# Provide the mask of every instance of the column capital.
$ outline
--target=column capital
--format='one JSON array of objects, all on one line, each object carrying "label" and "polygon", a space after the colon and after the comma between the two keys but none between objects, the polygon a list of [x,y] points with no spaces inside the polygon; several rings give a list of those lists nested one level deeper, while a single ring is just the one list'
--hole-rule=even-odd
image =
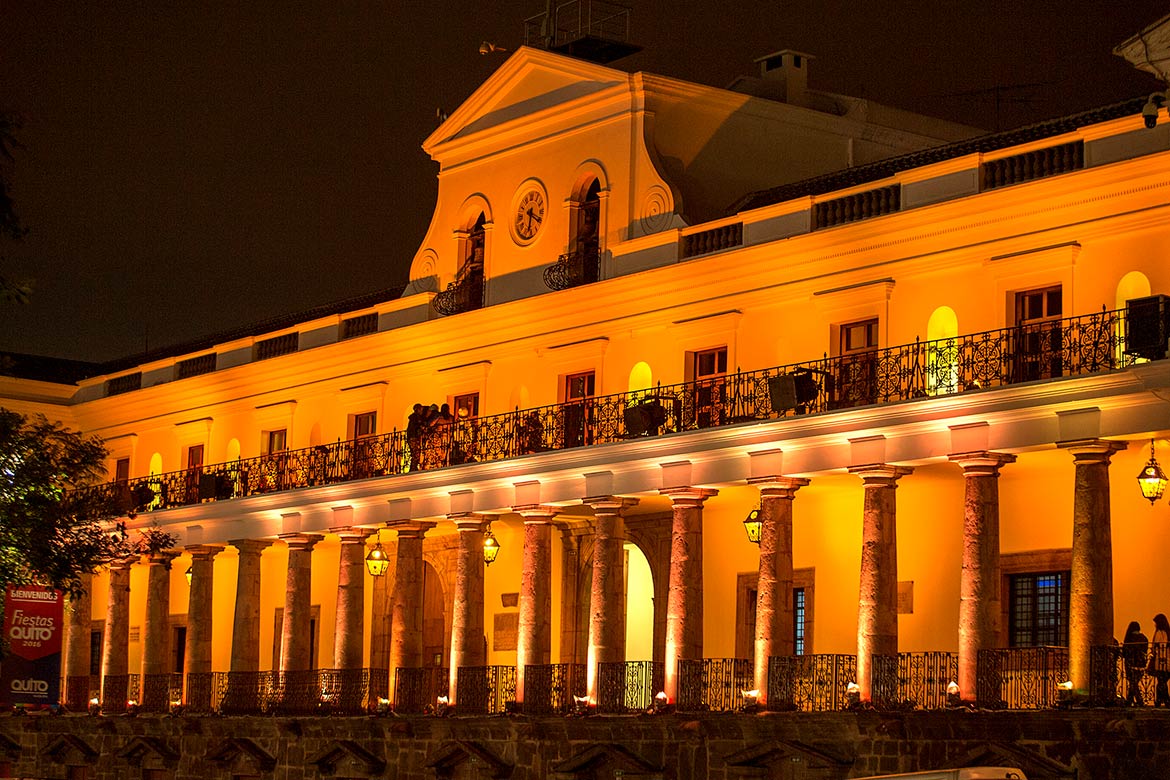
[{"label": "column capital", "polygon": [[355,526],[341,526],[328,528],[329,532],[338,536],[342,545],[351,544],[364,544],[366,540],[372,533],[376,534],[378,529],[372,529]]},{"label": "column capital", "polygon": [[973,451],[947,455],[948,460],[957,464],[963,469],[964,475],[968,477],[981,476],[997,476],[1001,466],[1016,462],[1017,456],[1012,454],[987,451]]},{"label": "column capital", "polygon": [[212,560],[216,555],[224,550],[224,546],[220,545],[215,545],[202,544],[198,545],[189,545],[183,549],[191,556],[193,560]]},{"label": "column capital", "polygon": [[471,512],[464,512],[462,513],[454,513],[447,515],[448,519],[454,522],[458,531],[480,531],[484,530],[485,526],[493,520],[494,516],[479,514]]},{"label": "column capital", "polygon": [[512,511],[522,516],[526,524],[546,524],[563,511],[560,507],[538,504],[531,504],[512,507]]},{"label": "column capital", "polygon": [[107,563],[107,568],[111,570],[124,570],[129,571],[135,563],[140,562],[140,556],[135,555],[124,558],[115,559]]},{"label": "column capital", "polygon": [[162,566],[169,569],[174,559],[181,555],[181,551],[176,549],[172,549],[146,553],[141,556],[141,562],[148,566]]},{"label": "column capital", "polygon": [[295,551],[311,552],[314,546],[322,540],[323,536],[315,534],[292,533],[290,534],[281,534],[278,538],[287,544],[290,552]]},{"label": "column capital", "polygon": [[229,544],[237,549],[239,555],[250,554],[258,555],[273,544],[272,540],[260,539],[240,539],[238,540],[229,540]]},{"label": "column capital", "polygon": [[659,494],[670,498],[674,506],[701,506],[709,498],[718,494],[718,490],[714,489],[685,486],[659,489]]},{"label": "column capital", "polygon": [[1108,464],[1112,455],[1116,452],[1124,450],[1128,447],[1128,442],[1098,439],[1077,440],[1057,442],[1057,447],[1061,449],[1068,449],[1073,455],[1076,463],[1091,463],[1098,462]]},{"label": "column capital", "polygon": [[387,524],[388,529],[396,531],[398,539],[411,538],[423,538],[426,532],[435,527],[436,523],[423,521],[405,521],[401,522]]},{"label": "column capital", "polygon": [[896,487],[897,480],[904,476],[913,473],[913,468],[880,463],[848,467],[848,472],[860,476],[865,486],[881,486]]},{"label": "column capital", "polygon": [[797,490],[810,484],[811,480],[807,478],[776,476],[764,476],[748,478],[748,484],[758,487],[761,498],[769,497],[789,499],[793,499]]},{"label": "column capital", "polygon": [[607,495],[582,498],[582,503],[591,507],[596,515],[619,515],[627,509],[636,506],[640,500],[636,498]]}]

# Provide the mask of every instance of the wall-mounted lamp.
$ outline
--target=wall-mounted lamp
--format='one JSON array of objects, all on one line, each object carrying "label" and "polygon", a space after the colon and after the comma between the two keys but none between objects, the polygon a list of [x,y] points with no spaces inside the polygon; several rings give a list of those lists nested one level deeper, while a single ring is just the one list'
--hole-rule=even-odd
[{"label": "wall-mounted lamp", "polygon": [[367,569],[372,576],[377,577],[383,576],[387,571],[389,564],[389,559],[387,554],[381,544],[379,539],[370,550],[365,558],[365,562]]},{"label": "wall-mounted lamp", "polygon": [[755,544],[760,544],[762,528],[762,521],[760,518],[760,509],[752,509],[744,522],[745,530],[749,541]]},{"label": "wall-mounted lamp", "polygon": [[485,531],[483,546],[483,556],[485,565],[489,565],[495,561],[500,549],[499,542],[491,531],[489,523]]},{"label": "wall-mounted lamp", "polygon": [[1163,496],[1167,483],[1167,478],[1156,459],[1154,449],[1154,440],[1150,439],[1150,459],[1137,477],[1143,496],[1150,501],[1151,505]]},{"label": "wall-mounted lamp", "polygon": [[191,585],[193,573],[193,563],[190,563],[184,573],[185,579],[189,587]]}]

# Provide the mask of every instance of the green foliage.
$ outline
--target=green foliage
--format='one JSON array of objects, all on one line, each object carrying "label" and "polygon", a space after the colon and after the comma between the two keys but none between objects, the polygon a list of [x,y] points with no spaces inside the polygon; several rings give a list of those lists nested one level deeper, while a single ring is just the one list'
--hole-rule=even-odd
[{"label": "green foliage", "polygon": [[134,552],[121,526],[111,524],[118,513],[112,492],[81,489],[104,480],[106,449],[99,440],[76,433],[39,415],[31,418],[0,408],[0,586],[36,582],[77,594],[81,588],[81,576],[114,559],[126,557]]}]

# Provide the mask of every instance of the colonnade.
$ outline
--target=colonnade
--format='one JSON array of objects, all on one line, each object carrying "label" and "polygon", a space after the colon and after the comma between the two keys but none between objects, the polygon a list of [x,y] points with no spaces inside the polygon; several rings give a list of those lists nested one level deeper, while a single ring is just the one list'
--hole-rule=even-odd
[{"label": "colonnade", "polygon": [[[1078,690],[1088,685],[1090,647],[1109,643],[1113,627],[1108,461],[1125,443],[1086,440],[1063,443],[1075,463],[1070,620],[1070,676]],[[965,488],[958,649],[959,689],[966,700],[974,696],[978,652],[1001,645],[998,474],[1017,459],[1011,454],[980,450],[948,456],[962,470]],[[857,640],[858,681],[862,701],[871,699],[871,657],[898,653],[896,487],[913,469],[875,462],[850,468],[864,487]],[[793,528],[798,492],[810,479],[765,472],[748,480],[759,489],[761,526],[754,649],[755,685],[766,702],[768,658],[793,653]],[[686,485],[659,490],[672,504],[668,597],[666,606],[665,692],[672,701],[677,697],[677,661],[703,659],[703,506],[718,491]],[[594,542],[588,616],[587,688],[596,701],[598,663],[624,661],[623,516],[638,500],[604,494],[582,500],[593,509]],[[524,522],[517,647],[517,699],[523,702],[526,666],[551,663],[552,528],[560,508],[528,503],[511,508]],[[422,667],[423,539],[435,523],[411,520],[394,524],[398,540],[388,633],[372,626],[371,662],[394,669]],[[458,531],[450,651],[450,699],[458,701],[457,669],[485,665],[483,542],[489,516],[461,511],[447,515]],[[364,550],[372,529],[347,525],[329,529],[341,539],[333,662],[338,669],[360,669],[364,653]],[[311,552],[322,536],[299,533],[279,536],[289,549],[280,661],[282,671],[311,669],[308,624],[311,606]],[[273,540],[237,539],[229,542],[238,552],[237,590],[231,637],[230,672],[255,672],[260,670],[260,555]],[[192,558],[184,672],[211,672],[212,564],[222,545],[200,544],[185,548]],[[141,673],[145,675],[165,673],[165,638],[169,596],[167,571],[177,551],[142,557],[148,569]],[[128,675],[130,560],[111,564],[101,665],[103,676]],[[71,613],[65,677],[89,675],[89,599],[85,596]]]}]

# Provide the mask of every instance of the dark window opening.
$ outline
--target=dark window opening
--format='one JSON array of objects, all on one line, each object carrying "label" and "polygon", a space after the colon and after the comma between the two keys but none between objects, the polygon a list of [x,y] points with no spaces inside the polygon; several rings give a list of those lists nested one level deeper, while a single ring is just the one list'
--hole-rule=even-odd
[{"label": "dark window opening", "polygon": [[1009,647],[1068,646],[1069,593],[1068,586],[1070,573],[1063,571],[1013,575],[1009,577]]}]

